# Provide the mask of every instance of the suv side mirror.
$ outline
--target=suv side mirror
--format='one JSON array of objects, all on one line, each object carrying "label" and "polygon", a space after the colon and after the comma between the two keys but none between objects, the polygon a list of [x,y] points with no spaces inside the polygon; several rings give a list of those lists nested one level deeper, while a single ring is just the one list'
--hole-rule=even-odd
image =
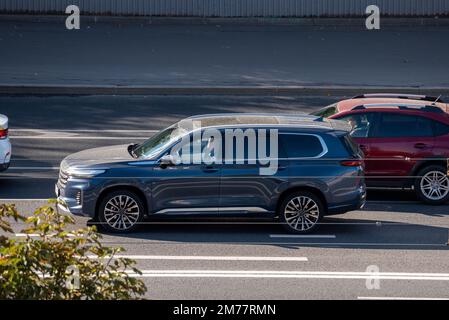
[{"label": "suv side mirror", "polygon": [[159,164],[161,168],[166,168],[166,167],[175,165],[175,162],[172,155],[165,155],[161,157],[159,161]]}]

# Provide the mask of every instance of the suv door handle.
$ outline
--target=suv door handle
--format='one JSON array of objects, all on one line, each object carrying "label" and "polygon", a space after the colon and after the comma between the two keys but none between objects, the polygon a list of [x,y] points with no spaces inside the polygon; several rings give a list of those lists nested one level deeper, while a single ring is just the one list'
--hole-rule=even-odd
[{"label": "suv door handle", "polygon": [[219,169],[213,166],[203,166],[202,169],[203,172],[209,173],[213,173],[218,171]]},{"label": "suv door handle", "polygon": [[428,147],[428,145],[424,143],[417,143],[413,146],[418,149],[423,149]]}]

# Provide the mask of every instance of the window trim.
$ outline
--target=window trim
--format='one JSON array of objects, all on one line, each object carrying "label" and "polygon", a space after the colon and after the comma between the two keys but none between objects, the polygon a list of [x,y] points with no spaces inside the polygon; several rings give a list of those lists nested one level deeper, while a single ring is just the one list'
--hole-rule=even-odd
[{"label": "window trim", "polygon": [[311,159],[315,159],[322,158],[322,157],[329,152],[327,145],[324,140],[320,135],[316,134],[305,133],[287,132],[279,132],[279,136],[286,135],[293,135],[312,136],[316,138],[317,138],[321,145],[322,149],[322,150],[319,154],[315,156],[305,157],[298,157],[290,158],[287,153],[287,150],[282,142],[282,148],[283,148],[285,153],[286,153],[287,158],[285,159],[290,160],[294,160]]}]

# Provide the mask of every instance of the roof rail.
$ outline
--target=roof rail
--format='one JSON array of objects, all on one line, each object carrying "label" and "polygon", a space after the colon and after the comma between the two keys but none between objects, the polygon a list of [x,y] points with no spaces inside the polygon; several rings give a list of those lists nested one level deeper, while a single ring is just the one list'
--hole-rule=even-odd
[{"label": "roof rail", "polygon": [[428,112],[441,113],[446,113],[440,108],[432,105],[400,104],[368,104],[364,105],[359,105],[351,109],[354,110],[358,110],[370,108],[397,108],[403,110],[416,110]]},{"label": "roof rail", "polygon": [[439,97],[422,95],[408,94],[383,93],[375,93],[371,94],[363,94],[355,96],[351,99],[370,98],[391,98],[406,99],[417,100],[433,102],[437,102],[444,103],[444,102],[439,95]]}]

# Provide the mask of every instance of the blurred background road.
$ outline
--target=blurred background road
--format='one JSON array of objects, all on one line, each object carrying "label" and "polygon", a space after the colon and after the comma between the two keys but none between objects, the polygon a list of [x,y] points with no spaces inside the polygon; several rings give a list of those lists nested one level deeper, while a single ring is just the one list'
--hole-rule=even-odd
[{"label": "blurred background road", "polygon": [[404,26],[382,25],[381,30],[368,31],[362,19],[359,24],[331,26],[297,25],[257,25],[219,24],[195,25],[171,24],[153,25],[144,20],[108,20],[96,23],[91,19],[82,23],[81,30],[66,30],[64,17],[39,20],[39,17],[10,17],[0,20],[0,85],[113,86],[203,87],[224,86],[347,86],[368,87],[372,86],[434,87],[448,87],[449,61],[447,57],[449,43],[443,40],[449,38],[449,24],[437,26],[408,24]]}]

